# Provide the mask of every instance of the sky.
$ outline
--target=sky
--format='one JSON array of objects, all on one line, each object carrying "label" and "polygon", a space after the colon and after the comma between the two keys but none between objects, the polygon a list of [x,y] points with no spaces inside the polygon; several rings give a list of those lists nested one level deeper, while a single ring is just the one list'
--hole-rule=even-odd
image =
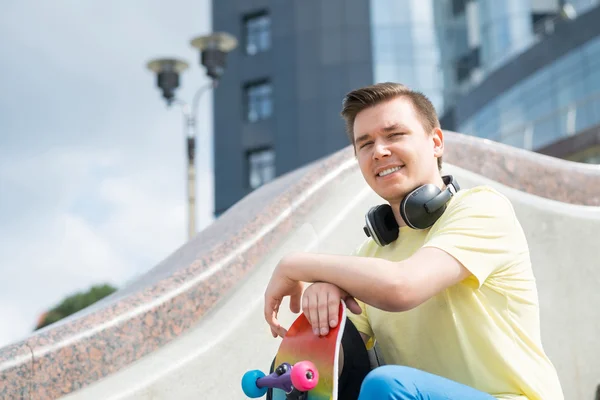
[{"label": "sky", "polygon": [[[120,286],[150,269],[187,241],[186,162],[182,117],[179,108],[168,109],[146,64],[152,58],[168,56],[185,59],[191,66],[182,76],[178,96],[190,103],[196,89],[208,82],[197,51],[189,45],[190,38],[211,32],[210,0],[148,0],[58,1],[6,0],[0,16],[0,238],[0,347],[28,336],[34,328],[40,314],[59,303],[64,297],[103,282]],[[213,203],[212,142],[212,96],[205,93],[199,105],[197,164],[197,229],[201,230],[212,222]]]}]

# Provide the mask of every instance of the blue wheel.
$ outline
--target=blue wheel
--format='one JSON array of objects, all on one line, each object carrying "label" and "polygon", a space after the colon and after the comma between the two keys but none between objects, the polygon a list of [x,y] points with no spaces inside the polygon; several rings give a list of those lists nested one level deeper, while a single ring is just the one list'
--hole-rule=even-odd
[{"label": "blue wheel", "polygon": [[259,398],[263,396],[268,392],[268,387],[260,388],[256,385],[256,381],[260,378],[264,377],[265,375],[262,371],[258,370],[253,370],[245,373],[242,379],[242,389],[245,395],[250,398]]}]

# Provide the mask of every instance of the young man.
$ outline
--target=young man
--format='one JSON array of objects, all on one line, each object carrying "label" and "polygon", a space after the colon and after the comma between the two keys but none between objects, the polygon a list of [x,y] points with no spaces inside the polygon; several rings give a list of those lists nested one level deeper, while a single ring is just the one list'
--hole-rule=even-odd
[{"label": "young man", "polygon": [[[275,337],[286,333],[277,320],[278,308],[283,298],[289,295],[292,312],[299,312],[302,298],[302,309],[315,329],[315,334],[325,334],[338,323],[335,312],[341,298],[353,313],[350,317],[369,348],[376,339],[387,365],[373,370],[363,382],[359,399],[502,399],[563,400],[562,391],[555,369],[544,352],[541,341],[537,289],[530,262],[527,241],[508,199],[491,188],[483,186],[451,192],[445,210],[433,224],[423,229],[414,229],[406,224],[403,199],[417,188],[431,183],[441,191],[451,189],[440,173],[444,146],[444,137],[433,106],[426,97],[399,84],[385,83],[355,90],[346,96],[342,112],[360,169],[368,185],[390,205],[399,231],[397,238],[386,245],[369,238],[353,256],[295,253],[284,257],[278,265],[265,292],[265,317]],[[314,283],[303,292],[303,282]]]}]

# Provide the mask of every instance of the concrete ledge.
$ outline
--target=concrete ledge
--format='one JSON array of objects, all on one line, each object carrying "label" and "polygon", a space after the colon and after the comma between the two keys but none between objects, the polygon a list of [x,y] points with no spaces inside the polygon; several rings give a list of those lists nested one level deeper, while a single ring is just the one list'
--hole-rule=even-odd
[{"label": "concrete ledge", "polygon": [[[233,207],[212,225],[134,283],[94,306],[32,335],[20,343],[0,349],[0,398],[56,398],[75,391],[118,371],[166,345],[192,328],[223,299],[232,294],[262,260],[286,238],[303,224],[304,217],[323,201],[330,183],[357,171],[352,149],[348,147],[328,157],[282,177],[248,196]],[[586,165],[556,159],[473,137],[447,132],[445,162],[473,172],[515,189],[561,202],[593,206],[600,206],[600,166]]]}]

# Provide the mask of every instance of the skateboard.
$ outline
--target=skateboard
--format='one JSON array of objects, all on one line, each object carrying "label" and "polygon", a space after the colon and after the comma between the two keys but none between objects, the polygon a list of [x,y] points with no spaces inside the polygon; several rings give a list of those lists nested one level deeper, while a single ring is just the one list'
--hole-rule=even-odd
[{"label": "skateboard", "polygon": [[345,305],[342,300],[339,307],[338,324],[335,328],[331,328],[326,336],[316,336],[313,332],[312,327],[303,313],[294,321],[280,345],[274,361],[274,371],[266,376],[262,371],[256,370],[246,372],[242,379],[242,389],[248,398],[258,398],[267,394],[268,390],[272,389],[272,400],[338,400],[338,369],[339,353],[346,322],[346,314]]}]

